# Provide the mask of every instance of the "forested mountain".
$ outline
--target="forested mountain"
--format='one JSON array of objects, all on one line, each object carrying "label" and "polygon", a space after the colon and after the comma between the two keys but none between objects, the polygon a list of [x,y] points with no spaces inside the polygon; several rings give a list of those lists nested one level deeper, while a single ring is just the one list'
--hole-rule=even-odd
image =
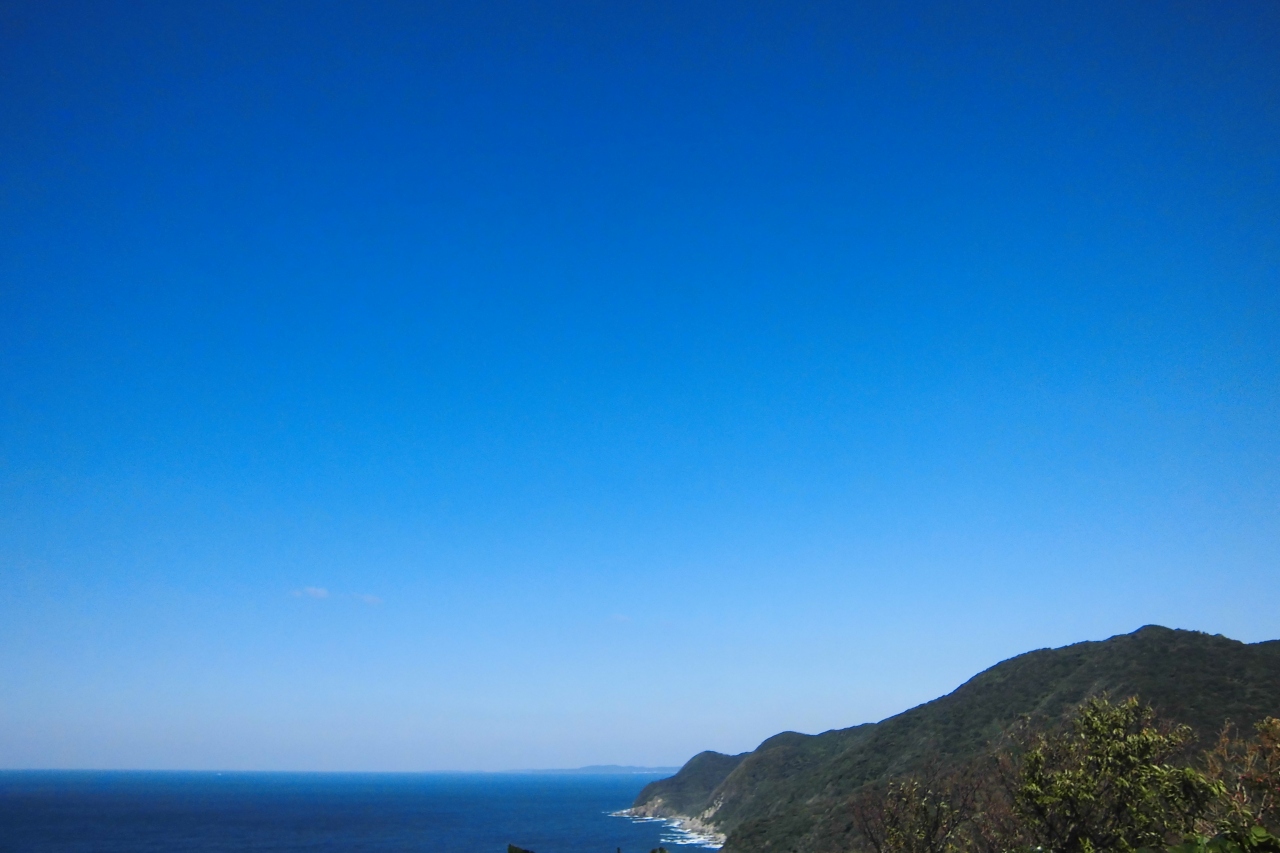
[{"label": "forested mountain", "polygon": [[1266,715],[1280,715],[1280,639],[1249,645],[1220,636],[1149,625],[1131,634],[1023,654],[983,671],[950,694],[876,723],[809,736],[788,731],[768,739],[752,752],[733,757],[705,751],[692,759],[673,777],[649,784],[634,805],[641,813],[689,817],[727,836],[726,853],[790,852],[815,853],[847,849],[849,828],[842,806],[862,785],[921,769],[927,762],[956,765],[976,759],[1015,723],[1025,717],[1050,722],[1089,697],[1104,694],[1119,698],[1135,695],[1152,705],[1163,719],[1192,726],[1201,747],[1214,738],[1228,720],[1245,729]]}]

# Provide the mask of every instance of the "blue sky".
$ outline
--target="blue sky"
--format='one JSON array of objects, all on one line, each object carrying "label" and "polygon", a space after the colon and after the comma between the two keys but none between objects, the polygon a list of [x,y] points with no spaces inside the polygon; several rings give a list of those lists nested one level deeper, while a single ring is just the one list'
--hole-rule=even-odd
[{"label": "blue sky", "polygon": [[678,763],[703,748],[739,752],[780,730],[818,731],[881,718],[948,691],[977,671],[1024,650],[1123,633],[1153,622],[1256,641],[1280,636],[1280,63],[1280,8],[1273,3],[877,4],[640,3],[23,3],[0,8],[0,766],[419,770]]}]

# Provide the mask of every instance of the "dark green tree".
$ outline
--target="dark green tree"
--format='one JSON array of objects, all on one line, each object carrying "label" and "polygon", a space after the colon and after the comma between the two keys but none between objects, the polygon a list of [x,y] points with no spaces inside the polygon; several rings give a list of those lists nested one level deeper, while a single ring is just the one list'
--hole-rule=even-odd
[{"label": "dark green tree", "polygon": [[1192,767],[1174,765],[1192,736],[1187,727],[1158,727],[1153,710],[1133,697],[1118,704],[1096,697],[1080,706],[1063,729],[1035,736],[1017,763],[1011,802],[1028,840],[1048,853],[1132,853],[1142,848],[1162,848],[1194,834],[1223,794],[1222,785]]}]

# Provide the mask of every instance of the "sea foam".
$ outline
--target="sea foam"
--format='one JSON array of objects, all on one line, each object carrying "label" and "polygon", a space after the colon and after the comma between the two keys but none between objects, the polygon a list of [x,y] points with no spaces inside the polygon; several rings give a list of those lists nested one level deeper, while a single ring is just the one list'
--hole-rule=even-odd
[{"label": "sea foam", "polygon": [[723,841],[720,837],[704,833],[700,833],[685,827],[685,820],[650,816],[639,816],[631,814],[629,810],[608,813],[613,817],[624,818],[634,823],[658,823],[664,826],[660,838],[664,844],[687,846],[694,846],[707,849],[720,849],[723,845]]}]

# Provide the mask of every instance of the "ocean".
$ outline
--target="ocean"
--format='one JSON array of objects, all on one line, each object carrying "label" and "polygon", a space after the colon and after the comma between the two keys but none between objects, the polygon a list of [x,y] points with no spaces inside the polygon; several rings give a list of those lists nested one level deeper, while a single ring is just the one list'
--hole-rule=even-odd
[{"label": "ocean", "polygon": [[684,844],[690,853],[703,843],[665,822],[633,820],[609,814],[628,807],[641,788],[659,775],[544,773],[480,774],[204,773],[166,772],[4,771],[0,773],[0,853],[229,853],[233,851],[332,853],[427,851],[434,853],[504,853],[509,843],[541,853],[644,853],[656,847]]}]

